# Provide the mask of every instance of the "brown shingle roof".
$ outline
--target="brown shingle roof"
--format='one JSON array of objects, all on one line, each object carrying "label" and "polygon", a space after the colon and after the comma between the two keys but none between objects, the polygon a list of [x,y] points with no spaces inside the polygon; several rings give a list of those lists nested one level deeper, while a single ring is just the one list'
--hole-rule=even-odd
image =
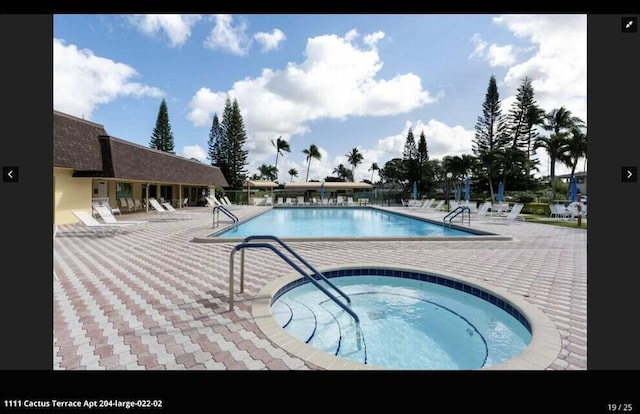
[{"label": "brown shingle roof", "polygon": [[219,168],[171,154],[152,149],[109,136],[102,125],[91,122],[56,111],[54,111],[54,167],[74,168],[77,176],[88,176],[191,185],[228,187],[228,183]]},{"label": "brown shingle roof", "polygon": [[219,168],[171,154],[151,149],[112,137],[101,137],[101,140],[109,140],[113,172],[113,177],[125,179],[140,180],[169,183],[177,183],[203,186],[212,185],[227,187],[228,183]]},{"label": "brown shingle roof", "polygon": [[72,168],[79,171],[101,171],[103,168],[99,140],[96,138],[100,135],[107,135],[106,131],[102,125],[91,122],[69,115],[54,110],[53,125],[53,145],[54,167],[61,167]]}]

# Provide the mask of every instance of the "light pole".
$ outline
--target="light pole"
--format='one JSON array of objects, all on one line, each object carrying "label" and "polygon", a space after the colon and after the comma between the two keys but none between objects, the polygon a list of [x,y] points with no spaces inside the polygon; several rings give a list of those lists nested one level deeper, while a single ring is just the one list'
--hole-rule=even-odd
[{"label": "light pole", "polygon": [[447,180],[446,181],[446,188],[445,203],[447,206],[447,211],[451,210],[450,209],[449,205],[450,187],[450,181],[453,175],[451,172],[447,172],[446,175]]}]

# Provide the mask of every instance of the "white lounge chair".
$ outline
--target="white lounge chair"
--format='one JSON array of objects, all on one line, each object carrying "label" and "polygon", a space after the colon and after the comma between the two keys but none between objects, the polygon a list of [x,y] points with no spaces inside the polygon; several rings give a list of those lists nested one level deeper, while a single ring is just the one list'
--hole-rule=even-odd
[{"label": "white lounge chair", "polygon": [[129,224],[136,225],[145,224],[149,221],[118,221],[108,208],[103,206],[94,206],[94,208],[100,217],[105,223],[110,224]]},{"label": "white lounge chair", "polygon": [[485,221],[492,224],[510,224],[515,221],[519,220],[524,221],[524,218],[519,216],[521,211],[525,204],[518,203],[514,205],[506,216],[486,216]]},{"label": "white lounge chair", "polygon": [[174,213],[165,209],[155,198],[150,198],[149,201],[155,212],[160,215],[161,218],[168,218],[172,217]]},{"label": "white lounge chair", "polygon": [[166,202],[161,205],[166,209],[166,210],[172,213],[173,213],[173,217],[178,218],[182,218],[189,219],[194,218],[194,216],[205,214],[208,214],[208,212],[204,213],[205,212],[197,212],[179,211],[174,208],[170,203]]},{"label": "white lounge chair", "polygon": [[73,210],[72,213],[79,219],[82,224],[91,230],[96,234],[102,234],[113,233],[114,235],[125,229],[129,227],[134,226],[134,224],[120,223],[113,224],[109,223],[102,223],[96,220],[89,212],[80,210]]}]

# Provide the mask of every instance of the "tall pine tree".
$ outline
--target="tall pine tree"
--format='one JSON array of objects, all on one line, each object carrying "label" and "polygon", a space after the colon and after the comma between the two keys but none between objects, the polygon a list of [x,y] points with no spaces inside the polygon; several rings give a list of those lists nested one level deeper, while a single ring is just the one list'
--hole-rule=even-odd
[{"label": "tall pine tree", "polygon": [[248,164],[246,160],[248,155],[248,151],[243,149],[247,139],[247,137],[240,109],[236,98],[232,101],[227,97],[223,114],[223,118],[220,124],[224,139],[223,156],[225,160],[225,168],[221,169],[231,189],[241,189],[244,181],[247,176],[247,171],[245,167]]},{"label": "tall pine tree", "polygon": [[501,111],[501,103],[495,76],[492,75],[485,96],[485,100],[482,106],[482,115],[479,117],[475,126],[475,136],[473,142],[473,153],[479,160],[480,171],[482,176],[486,177],[492,200],[494,196],[493,182],[498,178],[500,153],[505,147],[507,140],[505,121]]},{"label": "tall pine tree", "polygon": [[160,105],[155,127],[153,130],[150,143],[150,148],[174,154],[174,138],[171,129],[166,101],[163,99]]},{"label": "tall pine tree", "polygon": [[208,146],[208,157],[210,160],[212,165],[219,167],[222,171],[226,170],[226,166],[224,134],[218,118],[217,114],[214,115],[209,135]]}]

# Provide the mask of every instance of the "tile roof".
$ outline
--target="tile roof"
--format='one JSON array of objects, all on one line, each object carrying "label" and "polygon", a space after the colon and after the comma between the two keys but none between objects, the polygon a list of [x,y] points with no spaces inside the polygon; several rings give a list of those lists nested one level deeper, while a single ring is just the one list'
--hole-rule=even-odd
[{"label": "tile roof", "polygon": [[58,111],[54,111],[53,131],[54,145],[54,166],[76,169],[76,176],[90,176],[178,184],[227,187],[228,183],[218,167],[213,166],[142,146],[110,136],[102,125],[87,121]]}]

